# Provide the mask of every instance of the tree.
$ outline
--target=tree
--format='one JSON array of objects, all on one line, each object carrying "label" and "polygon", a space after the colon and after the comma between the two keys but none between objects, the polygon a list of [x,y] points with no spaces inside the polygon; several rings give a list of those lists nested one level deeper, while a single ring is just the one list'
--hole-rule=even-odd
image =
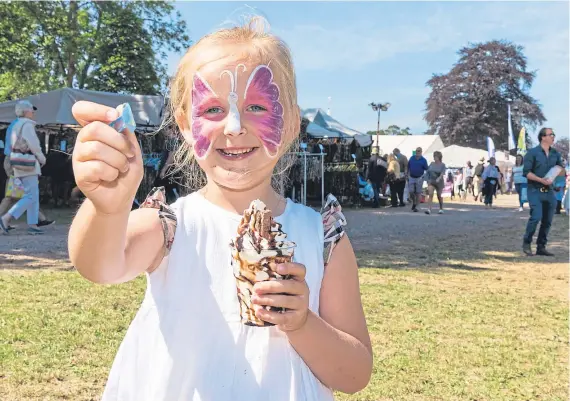
[{"label": "tree", "polygon": [[157,94],[164,90],[167,80],[165,62],[167,50],[178,52],[190,45],[185,22],[167,1],[141,2],[122,1],[106,2],[83,1],[0,2],[0,61],[0,101],[18,98],[34,93],[65,87],[131,93]]},{"label": "tree", "polygon": [[559,151],[564,159],[568,160],[570,151],[570,143],[569,138],[559,138],[553,145],[555,149]]},{"label": "tree", "polygon": [[[390,126],[385,129],[386,130],[381,130],[379,131],[379,135],[412,135],[411,131],[409,127],[402,129],[399,126],[395,125],[390,125]],[[378,131],[367,131],[367,133],[365,134],[372,135],[376,135]]]},{"label": "tree", "polygon": [[538,103],[529,93],[536,73],[527,70],[527,63],[522,47],[507,41],[492,41],[486,43],[472,44],[459,50],[459,60],[447,74],[434,74],[427,84],[432,90],[426,101],[426,112],[424,118],[429,126],[427,133],[439,135],[446,145],[454,144],[486,149],[486,136],[492,137],[497,149],[508,149],[507,102],[511,101],[512,120],[513,132],[518,133],[522,126],[535,128],[544,122],[545,118]]}]

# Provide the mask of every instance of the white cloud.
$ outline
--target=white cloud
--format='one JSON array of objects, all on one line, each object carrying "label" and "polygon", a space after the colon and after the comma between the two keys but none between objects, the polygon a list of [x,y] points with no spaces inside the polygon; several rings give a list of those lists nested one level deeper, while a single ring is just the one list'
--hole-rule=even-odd
[{"label": "white cloud", "polygon": [[445,50],[454,52],[470,42],[474,42],[505,38],[525,46],[527,55],[532,65],[545,70],[561,70],[557,67],[568,64],[568,3],[490,3],[469,3],[453,8],[453,12],[449,12],[446,4],[437,4],[434,12],[430,15],[417,15],[406,23],[377,23],[377,15],[364,16],[358,21],[348,21],[344,26],[309,25],[297,25],[289,29],[275,30],[291,46],[297,69],[312,70],[357,69],[403,54],[417,54],[433,53]]},{"label": "white cloud", "polygon": [[[486,3],[433,3],[431,15],[410,15],[403,23],[387,20],[380,24],[376,23],[384,17],[373,14],[364,15],[357,21],[349,20],[343,25],[326,25],[326,18],[313,25],[299,25],[277,32],[291,47],[297,69],[301,71],[348,71],[361,70],[404,54],[417,55],[419,64],[423,56],[444,51],[451,55],[469,43],[500,39],[506,39],[523,46],[530,70],[537,70],[537,77],[531,93],[543,104],[548,123],[560,128],[560,131],[568,131],[569,32],[568,3],[484,2]],[[351,111],[349,99],[358,93],[348,94],[347,99],[336,105],[340,120],[356,129],[367,131],[371,125],[365,115]],[[382,126],[393,124],[410,127],[414,130],[423,130],[425,126],[422,110],[402,116],[388,113],[383,118]],[[425,98],[429,92],[426,88],[409,85],[397,89],[397,93],[383,92],[388,100],[407,93],[410,100],[414,99],[412,109],[419,106],[418,98]],[[426,78],[432,73],[437,71],[427,71]],[[394,76],[402,77],[394,70]]]}]

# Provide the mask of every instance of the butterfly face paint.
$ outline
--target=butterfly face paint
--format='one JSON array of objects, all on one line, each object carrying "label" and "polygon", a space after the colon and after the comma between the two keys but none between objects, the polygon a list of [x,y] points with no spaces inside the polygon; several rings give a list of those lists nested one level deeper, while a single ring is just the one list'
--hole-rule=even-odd
[{"label": "butterfly face paint", "polygon": [[273,80],[273,74],[270,68],[265,65],[258,65],[250,76],[245,89],[244,98],[248,104],[254,102],[258,102],[263,105],[267,105],[267,112],[254,116],[253,118],[257,124],[257,134],[264,146],[269,157],[277,157],[279,148],[282,142],[282,133],[284,124],[283,115],[283,107],[279,101],[280,92],[278,86]]},{"label": "butterfly face paint", "polygon": [[218,98],[218,96],[203,78],[196,72],[193,79],[192,98],[192,125],[191,129],[193,142],[194,154],[197,159],[204,159],[210,151],[212,143],[204,126],[206,123],[202,117],[207,111],[210,99],[214,98]]},{"label": "butterfly face paint", "polygon": [[[192,94],[192,136],[195,156],[199,159],[205,159],[212,147],[212,139],[213,125],[225,118],[224,135],[239,135],[242,131],[242,117],[262,143],[269,157],[277,157],[282,140],[282,133],[284,124],[283,115],[283,108],[279,100],[280,92],[278,86],[273,80],[273,73],[267,65],[259,65],[253,71],[248,80],[244,91],[242,116],[238,107],[238,74],[241,68],[244,73],[247,67],[243,64],[238,64],[233,73],[229,70],[224,70],[220,75],[220,79],[227,74],[230,79],[230,91],[227,99],[229,108],[222,104],[217,94],[202,76],[198,73],[194,74]],[[225,116],[224,109],[228,110],[226,118]]]}]

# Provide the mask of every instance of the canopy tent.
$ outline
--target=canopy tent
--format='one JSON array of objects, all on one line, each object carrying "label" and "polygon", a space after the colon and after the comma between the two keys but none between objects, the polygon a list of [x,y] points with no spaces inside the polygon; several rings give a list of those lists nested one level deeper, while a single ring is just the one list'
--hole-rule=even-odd
[{"label": "canopy tent", "polygon": [[[162,119],[162,113],[165,99],[161,96],[139,95],[129,95],[68,88],[64,88],[23,98],[30,101],[38,108],[35,119],[38,125],[79,125],[73,117],[71,110],[74,103],[81,100],[89,101],[115,107],[123,103],[130,103],[137,126],[142,127],[155,127],[160,126]],[[8,123],[16,118],[15,111],[16,100],[0,103],[0,122]]]},{"label": "canopy tent", "polygon": [[378,145],[376,142],[376,136],[372,135],[374,146],[379,146],[380,154],[387,154],[392,153],[394,149],[398,148],[402,154],[409,158],[418,147],[421,147],[424,155],[443,149],[445,147],[442,141],[438,135],[409,135],[405,136],[395,135],[378,135]]},{"label": "canopy tent", "polygon": [[[330,137],[352,139],[356,140],[359,145],[363,147],[371,145],[372,141],[369,135],[366,135],[347,127],[333,118],[321,109],[317,108],[308,109],[302,110],[302,117],[308,120],[310,123],[307,129],[307,133],[313,137],[317,138]],[[315,125],[324,129],[330,133],[316,129]]]},{"label": "canopy tent", "polygon": [[326,137],[331,138],[338,138],[345,137],[340,134],[340,133],[333,131],[328,130],[325,128],[312,122],[310,122],[307,127],[306,130],[307,134],[314,138],[322,138]]},{"label": "canopy tent", "polygon": [[[437,149],[443,154],[443,162],[450,168],[462,168],[466,166],[468,160],[470,161],[474,167],[481,159],[488,160],[488,152],[485,150],[455,145],[451,145],[442,149]],[[499,167],[503,168],[514,166],[516,157],[508,156],[505,152],[497,151],[495,154],[495,158]],[[430,153],[424,153],[424,155],[428,161],[433,161],[433,152]]]}]

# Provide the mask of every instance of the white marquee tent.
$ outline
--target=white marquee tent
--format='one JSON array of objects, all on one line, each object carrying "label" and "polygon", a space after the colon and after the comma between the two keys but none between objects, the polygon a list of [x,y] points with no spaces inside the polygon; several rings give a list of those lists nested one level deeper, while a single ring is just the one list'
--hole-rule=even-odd
[{"label": "white marquee tent", "polygon": [[[395,135],[397,136],[379,135],[378,140],[379,144],[380,154],[387,154],[392,153],[395,148],[398,148],[402,154],[409,158],[410,158],[417,147],[421,147],[424,155],[443,149],[444,145],[439,136],[435,135],[413,135],[403,136]],[[373,142],[374,142],[373,146],[378,146],[376,142],[376,136],[372,134]]]},{"label": "white marquee tent", "polygon": [[[461,168],[466,166],[467,161],[470,161],[474,167],[482,157],[486,162],[488,159],[488,152],[485,150],[455,145],[452,145],[438,150],[443,154],[443,162],[450,168]],[[510,156],[501,151],[496,151],[495,156],[498,165],[502,168],[509,166],[514,166],[516,157]],[[433,152],[429,153],[424,153],[424,155],[428,161],[433,161]]]},{"label": "white marquee tent", "polygon": [[[162,119],[162,113],[165,99],[161,96],[139,95],[130,95],[66,88],[56,90],[23,98],[32,102],[38,109],[36,113],[36,120],[39,125],[79,125],[73,117],[71,110],[74,103],[81,100],[89,101],[106,105],[112,107],[128,102],[132,109],[137,126],[160,126]],[[8,123],[15,119],[15,105],[17,101],[0,102],[0,122]]]},{"label": "white marquee tent", "polygon": [[360,146],[370,146],[372,142],[371,136],[360,133],[360,132],[347,127],[329,115],[321,109],[317,108],[313,108],[311,109],[306,109],[301,111],[302,117],[307,119],[310,123],[307,129],[307,133],[313,137],[318,138],[324,138],[325,136],[331,138],[351,138],[357,141]]}]

